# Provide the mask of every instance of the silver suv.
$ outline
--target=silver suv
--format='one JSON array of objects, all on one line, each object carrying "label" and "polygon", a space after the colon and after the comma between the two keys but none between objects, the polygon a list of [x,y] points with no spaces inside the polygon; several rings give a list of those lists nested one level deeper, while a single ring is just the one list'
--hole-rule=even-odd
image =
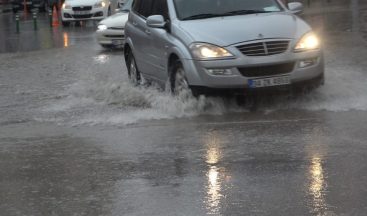
[{"label": "silver suv", "polygon": [[189,87],[194,94],[209,93],[215,91],[230,91],[243,93],[265,89],[287,88],[298,86],[318,86],[324,83],[324,62],[321,44],[317,36],[308,25],[295,14],[302,12],[303,5],[295,1],[286,5],[280,0],[135,0],[126,25],[125,59],[130,79],[136,86],[144,79],[154,81],[164,85],[169,81],[172,92],[176,92]]}]

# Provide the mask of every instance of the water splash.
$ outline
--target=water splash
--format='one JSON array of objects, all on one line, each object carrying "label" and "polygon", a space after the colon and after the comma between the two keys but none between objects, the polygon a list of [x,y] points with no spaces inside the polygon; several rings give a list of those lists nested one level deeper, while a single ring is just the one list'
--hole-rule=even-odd
[{"label": "water splash", "polygon": [[[37,120],[48,121],[56,121],[60,123],[69,123],[77,125],[84,124],[90,125],[101,124],[124,125],[146,120],[161,119],[169,119],[196,116],[206,114],[219,115],[231,112],[247,112],[246,108],[238,106],[235,99],[211,97],[186,97],[188,95],[174,96],[154,85],[147,87],[134,87],[128,81],[127,75],[115,71],[107,73],[95,66],[101,64],[101,59],[105,62],[106,58],[98,58],[95,64],[82,71],[78,71],[79,78],[63,92],[59,99],[53,101],[43,108],[43,113],[49,114]],[[367,111],[367,78],[366,73],[367,63],[364,58],[367,54],[367,50],[360,47],[366,43],[360,38],[348,33],[342,33],[336,36],[327,36],[333,41],[328,41],[326,51],[326,85],[308,94],[291,99],[287,97],[281,97],[259,104],[258,110],[266,112],[275,112],[279,110],[291,110],[295,109],[310,110],[342,111],[357,110]]]}]

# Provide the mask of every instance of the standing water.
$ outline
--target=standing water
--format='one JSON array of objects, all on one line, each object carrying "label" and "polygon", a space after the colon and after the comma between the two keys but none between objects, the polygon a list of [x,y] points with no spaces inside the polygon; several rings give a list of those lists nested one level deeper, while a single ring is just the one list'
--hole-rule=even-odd
[{"label": "standing water", "polygon": [[[153,85],[148,87],[135,87],[129,84],[122,51],[100,51],[99,47],[91,47],[66,46],[63,48],[25,53],[1,54],[0,77],[0,88],[3,93],[0,97],[1,107],[2,105],[0,122],[10,122],[15,119],[34,120],[45,122],[55,122],[61,124],[84,125],[104,124],[111,125],[124,125],[146,120],[159,119],[168,119],[206,115],[221,115],[233,112],[248,112],[246,108],[237,105],[234,99],[211,97],[175,97]],[[367,29],[364,19],[359,18],[365,16],[367,9],[359,0],[351,0],[349,5],[337,5],[338,1],[325,1],[320,5],[306,7],[305,17],[322,37],[325,48],[326,70],[326,84],[318,89],[308,94],[291,99],[280,98],[276,100],[258,107],[260,111],[297,110],[319,110],[332,111],[367,110],[367,63],[364,59],[367,55],[366,42],[363,31]],[[73,43],[73,38],[69,37],[67,43]]]}]

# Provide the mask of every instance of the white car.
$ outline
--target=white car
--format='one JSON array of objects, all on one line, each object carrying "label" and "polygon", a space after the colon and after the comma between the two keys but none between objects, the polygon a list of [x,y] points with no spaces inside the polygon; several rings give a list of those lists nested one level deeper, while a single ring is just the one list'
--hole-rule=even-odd
[{"label": "white car", "polygon": [[111,2],[108,0],[66,0],[62,6],[61,14],[63,26],[68,26],[71,22],[75,21],[90,20],[101,20],[111,15]]},{"label": "white car", "polygon": [[117,13],[99,22],[97,31],[96,32],[96,36],[99,43],[102,47],[109,48],[116,47],[120,47],[124,44],[125,36],[125,23],[127,22],[128,18],[129,11],[131,7],[133,1],[129,0],[124,6],[116,11]]}]

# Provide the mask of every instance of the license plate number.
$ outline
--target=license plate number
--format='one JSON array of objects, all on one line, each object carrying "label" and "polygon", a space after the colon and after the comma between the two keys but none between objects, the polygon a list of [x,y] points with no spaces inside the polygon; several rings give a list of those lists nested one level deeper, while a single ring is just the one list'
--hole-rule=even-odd
[{"label": "license plate number", "polygon": [[286,85],[290,84],[290,77],[288,76],[281,76],[277,77],[273,77],[258,79],[254,79],[248,80],[248,86],[251,88],[255,88],[268,87],[273,86]]},{"label": "license plate number", "polygon": [[85,15],[90,14],[90,11],[74,11],[74,14],[79,15]]}]

